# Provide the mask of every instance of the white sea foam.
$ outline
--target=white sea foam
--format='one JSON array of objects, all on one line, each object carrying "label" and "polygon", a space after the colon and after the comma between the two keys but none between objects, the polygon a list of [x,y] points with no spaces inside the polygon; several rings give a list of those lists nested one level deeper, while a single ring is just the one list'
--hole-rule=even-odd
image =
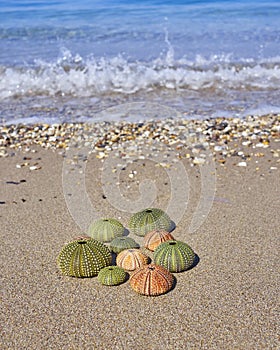
[{"label": "white sea foam", "polygon": [[199,56],[193,61],[183,58],[175,61],[172,51],[168,50],[167,55],[149,62],[137,61],[132,62],[120,55],[112,58],[97,58],[91,57],[83,60],[79,55],[74,56],[68,51],[64,51],[63,55],[55,62],[36,61],[33,66],[17,67],[0,67],[0,99],[5,99],[9,97],[34,96],[64,96],[87,97],[116,93],[125,94],[131,94],[141,91],[152,91],[157,89],[206,91],[239,90],[277,90],[280,85],[280,56],[260,61],[246,59],[238,62],[232,62],[230,56],[213,56],[209,58]]}]

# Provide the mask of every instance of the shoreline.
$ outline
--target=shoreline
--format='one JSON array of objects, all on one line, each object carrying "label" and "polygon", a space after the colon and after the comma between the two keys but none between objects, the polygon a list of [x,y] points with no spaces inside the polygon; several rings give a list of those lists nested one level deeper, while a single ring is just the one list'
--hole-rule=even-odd
[{"label": "shoreline", "polygon": [[[279,138],[280,130],[280,114],[270,114],[259,116],[249,116],[245,118],[213,118],[200,120],[194,119],[171,118],[160,120],[150,120],[138,122],[129,122],[125,121],[84,123],[62,123],[48,124],[44,123],[26,124],[0,125],[0,146],[2,151],[6,149],[14,149],[26,147],[28,152],[28,146],[36,144],[44,148],[59,149],[68,149],[70,142],[80,142],[82,146],[86,143],[90,143],[93,148],[98,151],[107,148],[110,152],[110,146],[127,141],[155,139],[170,145],[175,145],[181,142],[180,138],[185,138],[189,137],[188,142],[196,141],[200,139],[206,142],[214,143],[224,141],[224,143],[233,140],[240,140],[244,142],[258,139]],[[2,152],[1,156],[6,155]]]},{"label": "shoreline", "polygon": [[[88,126],[83,124],[62,126],[20,126],[16,128],[0,127],[2,138],[0,159],[1,165],[2,193],[0,198],[2,251],[1,299],[2,349],[40,348],[83,349],[124,349],[171,350],[179,348],[196,349],[276,349],[280,346],[277,334],[277,318],[279,279],[277,274],[279,245],[277,228],[279,224],[280,158],[280,115],[243,120],[222,118],[204,121],[167,120],[144,123],[101,123]],[[199,262],[193,269],[175,275],[177,282],[173,291],[158,297],[143,297],[132,291],[128,282],[116,287],[101,286],[95,278],[78,279],[62,276],[56,265],[56,259],[63,245],[82,233],[84,224],[91,218],[92,209],[83,206],[86,197],[101,215],[118,219],[127,227],[130,214],[137,206],[150,201],[155,207],[168,208],[177,217],[175,229],[172,233],[176,239],[187,242],[199,257]],[[191,229],[195,217],[199,219],[192,233]],[[153,182],[156,187],[156,199],[153,198]],[[82,192],[85,184],[87,197]]]}]

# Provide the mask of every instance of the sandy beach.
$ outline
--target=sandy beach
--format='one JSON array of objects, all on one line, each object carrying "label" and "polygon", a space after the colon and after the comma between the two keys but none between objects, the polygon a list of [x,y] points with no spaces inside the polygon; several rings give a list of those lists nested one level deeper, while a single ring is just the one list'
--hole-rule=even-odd
[{"label": "sandy beach", "polygon": [[[1,240],[3,247],[1,254],[1,349],[139,349],[154,350],[171,349],[279,349],[279,219],[280,197],[280,117],[273,115],[239,121],[234,119],[201,121],[165,121],[136,124],[106,123],[93,125],[43,126],[1,127]],[[98,283],[97,278],[78,279],[63,276],[57,267],[56,259],[63,245],[81,233],[95,207],[104,217],[116,217],[127,227],[130,214],[129,205],[137,200],[141,183],[149,178],[155,184],[156,197],[152,204],[165,210],[173,195],[178,211],[171,208],[178,217],[173,235],[177,239],[188,243],[200,258],[198,264],[191,270],[176,274],[176,287],[166,294],[156,297],[140,296],[133,291],[128,282],[116,287],[107,287]],[[185,185],[184,178],[176,178],[181,166],[185,169],[189,192],[186,203],[180,202],[180,187]],[[78,201],[77,193],[83,194],[83,182],[92,208],[83,213],[84,204]],[[113,197],[113,188],[118,188],[127,201]],[[196,226],[192,226],[194,215],[198,218]],[[92,152],[82,153],[89,148]],[[106,164],[113,166],[106,170]]]}]

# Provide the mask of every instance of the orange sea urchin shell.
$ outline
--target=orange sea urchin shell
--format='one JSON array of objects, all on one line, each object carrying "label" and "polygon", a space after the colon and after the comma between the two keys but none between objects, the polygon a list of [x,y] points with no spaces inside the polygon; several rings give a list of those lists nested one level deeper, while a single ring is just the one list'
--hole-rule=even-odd
[{"label": "orange sea urchin shell", "polygon": [[132,271],[149,262],[149,258],[138,250],[139,249],[128,249],[121,251],[117,256],[116,260],[116,264],[120,267],[124,268],[126,270]]},{"label": "orange sea urchin shell", "polygon": [[153,230],[145,235],[143,243],[145,247],[146,248],[152,251],[154,251],[161,243],[166,241],[169,240],[174,240],[174,238],[171,233],[161,230]]},{"label": "orange sea urchin shell", "polygon": [[174,281],[174,276],[166,269],[164,267],[153,264],[149,264],[139,268],[133,272],[130,278],[130,285],[137,293],[148,296],[155,296],[163,294],[167,292],[172,288]]}]

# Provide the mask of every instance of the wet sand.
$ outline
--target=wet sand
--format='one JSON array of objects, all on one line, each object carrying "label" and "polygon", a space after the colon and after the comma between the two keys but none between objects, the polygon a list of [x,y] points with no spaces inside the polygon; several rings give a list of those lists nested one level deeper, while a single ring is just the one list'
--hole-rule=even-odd
[{"label": "wet sand", "polygon": [[[11,146],[15,141],[2,146],[1,171],[1,240],[2,244],[1,263],[1,349],[185,349],[279,349],[279,247],[280,169],[279,117],[272,124],[262,124],[263,135],[253,130],[251,143],[231,132],[222,132],[227,126],[220,126],[220,134],[229,135],[227,142],[221,137],[212,138],[211,155],[202,147],[189,147],[181,140],[170,145],[175,153],[164,162],[156,160],[155,154],[165,154],[169,151],[163,141],[151,151],[152,155],[135,155],[135,149],[126,148],[123,139],[114,141],[113,151],[100,141],[93,153],[78,159],[63,148],[51,149],[29,142],[20,148]],[[178,211],[185,209],[173,233],[176,239],[187,242],[200,258],[198,264],[189,271],[175,274],[177,282],[173,290],[163,296],[147,297],[138,295],[130,287],[129,282],[116,287],[107,287],[99,284],[97,278],[79,279],[62,276],[56,264],[57,255],[64,244],[84,232],[79,224],[80,213],[70,208],[81,185],[80,178],[85,180],[87,195],[93,206],[104,216],[117,218],[127,227],[131,212],[121,210],[113,201],[102,178],[107,155],[122,149],[112,170],[112,182],[131,203],[139,198],[139,185],[149,178],[156,184],[157,196],[152,205],[166,209],[171,197],[170,176],[175,176],[178,163],[185,167],[189,186],[189,196],[186,204],[178,203]],[[189,231],[202,194],[207,194],[202,203],[211,209],[194,232]],[[65,184],[65,164],[73,166],[72,193]],[[146,139],[137,137],[132,141],[146,152]],[[214,187],[214,191],[203,192],[203,184]],[[105,138],[96,128],[95,137],[100,140]],[[89,219],[87,214],[80,221],[83,225]],[[168,173],[168,168],[175,169],[175,173]],[[214,125],[217,130],[222,121]]]}]

